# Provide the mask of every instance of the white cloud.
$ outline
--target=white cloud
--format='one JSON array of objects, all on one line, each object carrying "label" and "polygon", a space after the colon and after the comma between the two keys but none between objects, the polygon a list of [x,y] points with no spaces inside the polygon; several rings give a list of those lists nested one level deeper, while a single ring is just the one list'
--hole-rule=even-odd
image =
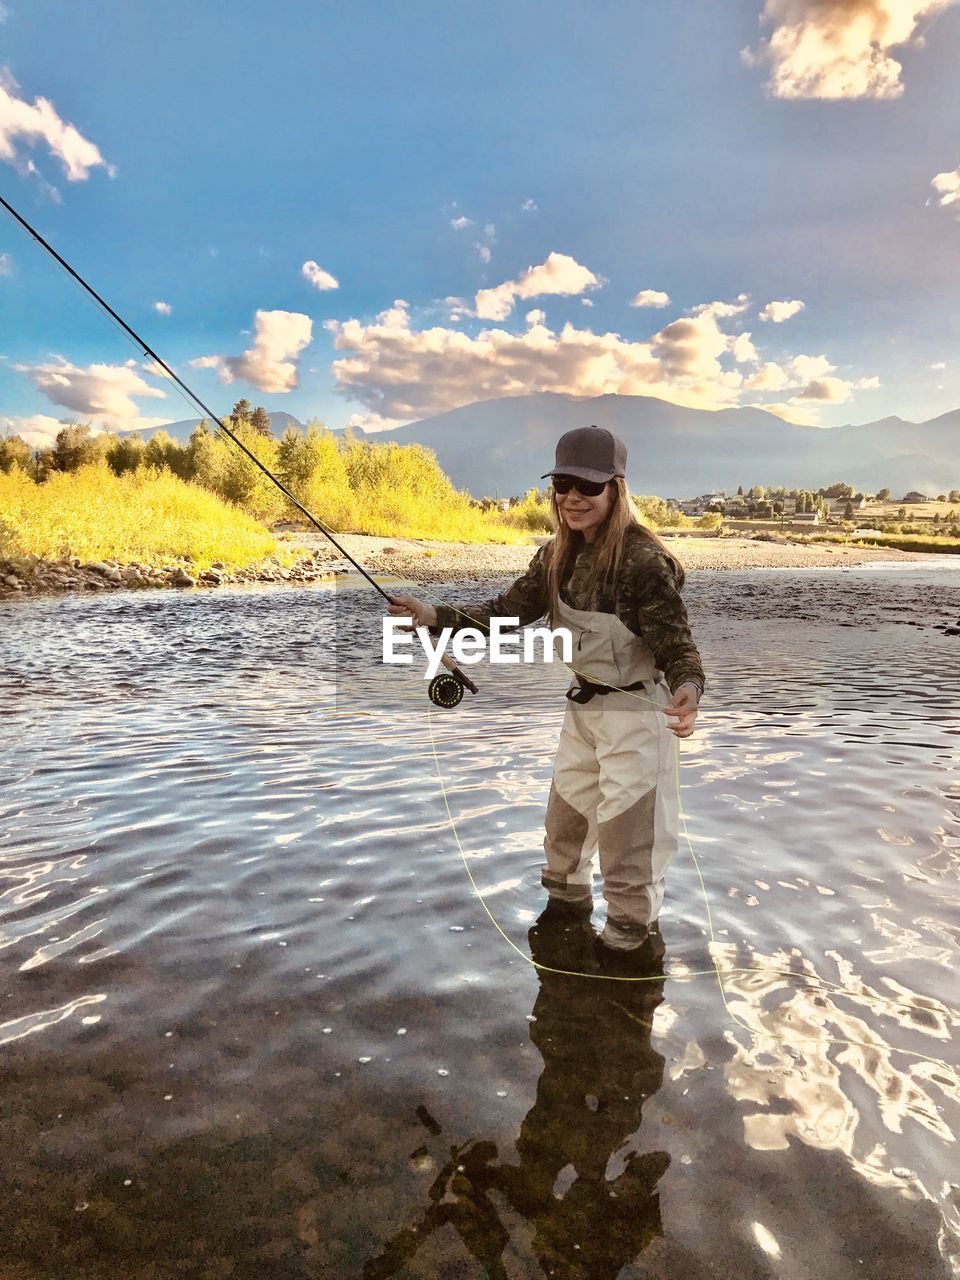
[{"label": "white cloud", "polygon": [[321,291],[334,290],[339,288],[339,283],[333,275],[320,267],[318,263],[311,259],[303,263],[301,270],[302,275],[308,282]]},{"label": "white cloud", "polygon": [[[515,334],[494,323],[471,335],[441,324],[413,329],[408,304],[400,299],[369,324],[356,319],[325,322],[338,355],[331,366],[340,392],[361,404],[374,419],[391,423],[426,417],[478,400],[544,391],[587,397],[610,393],[655,396],[676,404],[710,410],[755,402],[758,393],[780,393],[775,405],[764,406],[793,422],[816,426],[818,408],[847,401],[854,391],[879,386],[877,378],[849,381],[835,375],[835,367],[825,355],[786,355],[780,363],[764,361],[749,332],[727,332],[728,323],[750,304],[746,294],[733,303],[704,303],[642,341],[628,341],[615,332],[598,333],[567,323],[557,332],[550,328],[542,308],[526,311],[524,331]],[[760,366],[745,372],[740,365]]]},{"label": "white cloud", "polygon": [[842,403],[850,399],[853,390],[873,390],[880,386],[879,378],[875,377],[861,379],[857,381],[850,381],[831,376],[827,376],[813,380],[791,399],[794,404],[808,400],[835,403]]},{"label": "white cloud", "polygon": [[759,320],[768,321],[779,324],[784,322],[803,310],[805,305],[803,301],[796,299],[792,300],[781,300],[769,302],[759,313]]},{"label": "white cloud", "polygon": [[648,289],[638,292],[629,303],[630,307],[643,308],[659,308],[669,305],[670,301],[669,295],[665,292]]},{"label": "white cloud", "polygon": [[0,70],[0,160],[13,164],[30,174],[37,171],[35,165],[18,154],[15,142],[20,141],[32,146],[39,142],[45,143],[51,153],[59,159],[70,182],[86,180],[94,167],[103,166],[112,177],[116,171],[105,160],[98,148],[72,125],[62,120],[50,100],[38,97],[31,104],[19,95],[19,87],[6,67]]},{"label": "white cloud", "polygon": [[880,386],[880,379],[875,377],[847,380],[834,376],[835,367],[826,356],[797,355],[789,360],[785,368],[773,362],[764,363],[746,383],[747,389],[757,391],[782,391],[789,388],[795,392],[787,402],[776,405],[760,405],[754,406],[767,408],[790,421],[803,425],[817,425],[816,406],[820,404],[836,404],[848,401],[855,390],[873,390]]},{"label": "white cloud", "polygon": [[494,223],[486,223],[483,229],[483,234],[489,239],[493,239],[496,234],[496,228]]},{"label": "white cloud", "polygon": [[298,384],[297,358],[312,338],[312,322],[307,315],[279,310],[270,311],[258,310],[255,316],[255,336],[253,346],[237,357],[218,355],[205,356],[190,361],[191,367],[216,369],[221,382],[229,384],[236,378],[249,382],[262,392],[281,393],[295,389]]},{"label": "white cloud", "polygon": [[960,167],[956,171],[939,173],[931,181],[931,185],[938,193],[939,198],[937,202],[942,208],[960,201]]},{"label": "white cloud", "polygon": [[586,289],[599,287],[601,281],[587,268],[568,255],[552,252],[541,265],[529,268],[517,278],[490,289],[480,290],[475,297],[476,314],[481,318],[491,320],[503,320],[511,313],[516,299],[547,295],[560,295],[569,296],[583,293]]},{"label": "white cloud", "polygon": [[13,266],[13,261],[10,253],[0,253],[0,277],[4,276],[8,276],[12,274]]},{"label": "white cloud", "polygon": [[450,227],[456,231],[464,230],[473,225],[473,221],[464,215],[460,215],[450,221]]},{"label": "white cloud", "polygon": [[521,210],[527,212],[537,211],[538,206],[535,200],[531,198],[526,198],[521,204]]},{"label": "white cloud", "polygon": [[705,310],[699,314],[671,322],[651,339],[651,350],[660,363],[662,373],[673,384],[678,385],[692,379],[702,384],[732,388],[740,385],[743,376],[735,371],[724,371],[719,360],[730,349],[731,339],[719,329],[716,318],[712,312]]},{"label": "white cloud", "polygon": [[475,248],[482,262],[487,263],[491,262],[492,253],[490,247],[480,243],[476,243]]},{"label": "white cloud", "polygon": [[31,179],[42,195],[45,198],[56,204],[62,204],[62,197],[58,189],[43,176],[32,159],[24,160],[18,156],[12,162],[13,166],[20,175]]},{"label": "white cloud", "polygon": [[808,400],[832,403],[839,403],[844,402],[850,398],[851,384],[839,378],[827,376],[812,381],[792,398],[794,402],[800,402]]},{"label": "white cloud", "polygon": [[789,363],[793,383],[805,383],[822,377],[835,371],[835,367],[825,355],[815,356],[801,355],[792,358]]},{"label": "white cloud", "polygon": [[774,414],[789,423],[795,425],[816,427],[821,425],[815,409],[802,407],[791,403],[776,402],[763,404],[754,404],[747,407],[759,408]]},{"label": "white cloud", "polygon": [[589,298],[584,298],[580,300],[582,306],[588,308],[593,308],[595,304],[593,300]]},{"label": "white cloud", "polygon": [[[53,445],[60,430],[71,423],[71,419],[59,419],[42,414],[20,417],[0,417],[0,427],[6,434],[19,436],[34,449],[45,448]],[[168,418],[141,418],[129,419],[115,425],[105,424],[81,415],[84,419],[84,425],[90,425],[92,435],[98,435],[109,430],[117,430],[125,433],[138,430],[145,431],[168,425],[172,420]]]},{"label": "white cloud", "polygon": [[0,427],[6,435],[18,436],[33,448],[41,448],[53,443],[58,433],[65,424],[62,420],[46,415],[37,414],[23,417],[0,417]]},{"label": "white cloud", "polygon": [[458,323],[466,316],[470,316],[473,314],[472,309],[464,298],[457,296],[448,296],[443,301],[447,309],[448,318],[451,323]]},{"label": "white cloud", "polygon": [[933,363],[928,367],[932,370],[937,371],[941,371],[946,369],[946,364],[943,360],[938,362]]},{"label": "white cloud", "polygon": [[760,360],[759,354],[752,341],[752,335],[748,332],[744,332],[733,338],[730,348],[737,363],[754,363]]},{"label": "white cloud", "polygon": [[715,301],[710,303],[700,304],[691,309],[694,316],[708,315],[718,319],[729,318],[744,312],[749,304],[749,297],[745,294],[740,294],[735,303],[727,303],[720,301]]},{"label": "white cloud", "polygon": [[153,309],[158,313],[165,316],[172,314],[173,307],[166,302],[158,300],[153,303]]},{"label": "white cloud", "polygon": [[136,370],[136,362],[131,360],[122,365],[93,364],[83,368],[74,366],[59,356],[56,361],[37,365],[17,364],[15,368],[26,376],[48,400],[71,411],[80,417],[111,429],[133,430],[143,425],[136,399],[166,399],[166,393],[146,382]]},{"label": "white cloud", "polygon": [[538,322],[519,335],[491,327],[473,336],[438,325],[421,331],[411,329],[406,305],[398,302],[368,325],[356,320],[327,322],[336,350],[345,354],[332,365],[339,389],[383,417],[407,421],[482,399],[544,390],[583,396],[611,393],[652,395],[690,406],[717,408],[735,403],[743,375],[720,364],[732,339],[721,332],[712,314],[676,322],[646,342],[629,342],[614,333],[597,334],[568,324],[557,334]]},{"label": "white cloud", "polygon": [[779,391],[787,387],[790,381],[788,374],[776,362],[765,362],[755,374],[751,376],[746,385],[750,390],[765,391]]},{"label": "white cloud", "polygon": [[368,433],[372,433],[390,430],[401,424],[399,419],[385,418],[376,413],[355,413],[350,416],[346,424],[347,429],[361,429]]},{"label": "white cloud", "polygon": [[6,5],[0,2],[0,25],[6,22],[9,15],[9,11]]},{"label": "white cloud", "polygon": [[747,65],[770,64],[771,72],[765,88],[775,97],[789,99],[897,98],[902,92],[901,65],[890,53],[894,49],[922,42],[916,26],[949,6],[957,0],[765,0],[761,21],[774,29],[757,51],[746,49],[741,54]]}]

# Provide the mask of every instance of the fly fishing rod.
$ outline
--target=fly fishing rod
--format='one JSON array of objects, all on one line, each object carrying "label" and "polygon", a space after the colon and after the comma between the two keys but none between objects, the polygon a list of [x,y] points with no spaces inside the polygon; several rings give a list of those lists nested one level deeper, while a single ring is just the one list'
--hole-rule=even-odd
[{"label": "fly fishing rod", "polygon": [[[141,349],[145,355],[173,381],[205,417],[212,420],[223,433],[284,495],[363,577],[390,604],[398,604],[343,546],[329,529],[298,500],[281,481],[205,403],[191,389],[156,352],[1,194],[0,204],[16,221],[82,288],[121,328]],[[464,687],[476,695],[477,687],[445,653],[440,660],[448,671],[436,675],[428,687],[428,695],[435,705],[448,708],[455,706],[462,700]]]}]

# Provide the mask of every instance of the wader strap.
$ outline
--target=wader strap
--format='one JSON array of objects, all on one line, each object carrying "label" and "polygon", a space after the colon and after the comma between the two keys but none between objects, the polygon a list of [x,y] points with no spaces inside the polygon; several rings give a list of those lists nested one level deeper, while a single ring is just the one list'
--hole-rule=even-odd
[{"label": "wader strap", "polygon": [[626,686],[613,686],[595,683],[582,676],[578,676],[578,684],[567,691],[566,697],[579,704],[584,704],[592,700],[595,695],[602,695],[619,691],[630,692],[645,689],[645,682],[641,680],[632,683]]}]

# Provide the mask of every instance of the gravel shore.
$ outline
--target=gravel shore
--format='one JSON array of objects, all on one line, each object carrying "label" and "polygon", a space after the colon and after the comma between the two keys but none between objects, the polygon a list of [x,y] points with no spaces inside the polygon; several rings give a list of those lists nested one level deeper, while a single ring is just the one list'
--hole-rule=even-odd
[{"label": "gravel shore", "polygon": [[[284,542],[303,549],[304,555],[286,569],[275,557],[250,569],[229,571],[221,563],[198,573],[187,559],[160,568],[108,561],[85,564],[70,560],[57,563],[38,561],[28,566],[0,561],[0,599],[70,592],[132,588],[214,588],[259,583],[302,585],[330,579],[352,567],[322,534],[286,529],[278,534]],[[522,545],[470,544],[346,534],[337,536],[342,545],[369,573],[421,584],[477,581],[518,575],[529,563],[541,538]],[[796,567],[849,567],[875,560],[923,562],[928,554],[889,549],[754,540],[736,537],[681,537],[664,539],[688,570]]]},{"label": "gravel shore", "polygon": [[[339,541],[367,570],[422,582],[470,581],[518,574],[527,566],[536,548],[535,542],[522,546],[483,545],[341,534]],[[753,540],[745,538],[684,536],[664,539],[687,570],[805,567],[847,567],[877,560],[923,563],[926,554],[885,548],[870,548]],[[325,548],[332,553],[327,564],[334,569],[349,568],[348,562],[340,558],[322,535],[297,531],[296,541],[314,550],[320,559]]]}]

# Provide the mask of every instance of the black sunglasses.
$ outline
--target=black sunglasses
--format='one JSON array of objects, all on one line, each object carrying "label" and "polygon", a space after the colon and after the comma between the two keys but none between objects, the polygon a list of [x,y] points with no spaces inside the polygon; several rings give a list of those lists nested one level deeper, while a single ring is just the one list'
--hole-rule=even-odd
[{"label": "black sunglasses", "polygon": [[553,489],[557,495],[567,495],[574,487],[581,496],[593,498],[599,496],[606,487],[607,481],[592,481],[569,475],[554,475],[552,479]]}]

